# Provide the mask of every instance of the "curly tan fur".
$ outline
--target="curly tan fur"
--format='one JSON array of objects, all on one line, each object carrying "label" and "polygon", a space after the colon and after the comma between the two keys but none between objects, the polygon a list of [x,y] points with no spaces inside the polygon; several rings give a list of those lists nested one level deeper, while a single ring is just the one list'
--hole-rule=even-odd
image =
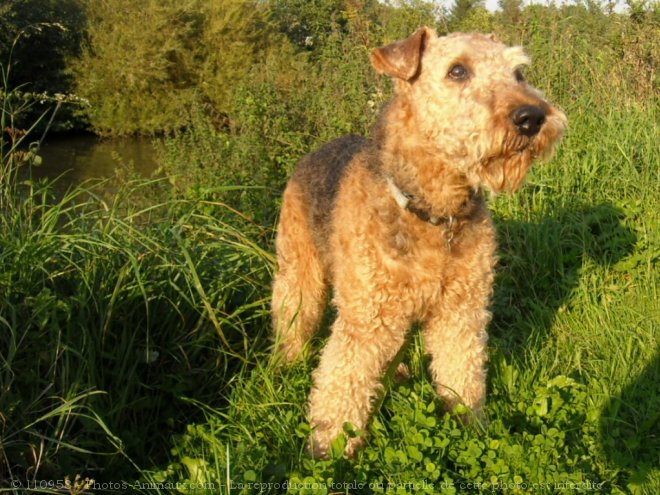
[{"label": "curly tan fur", "polygon": [[[383,110],[370,139],[347,135],[304,157],[286,188],[276,243],[279,268],[273,286],[273,314],[277,351],[289,362],[299,357],[322,319],[329,286],[333,287],[338,314],[314,376],[314,384],[309,401],[309,417],[314,429],[311,444],[312,453],[323,457],[347,421],[364,430],[381,385],[381,377],[400,349],[412,324],[421,321],[437,391],[450,409],[461,402],[480,414],[485,398],[487,328],[496,257],[495,231],[480,188],[497,191],[517,189],[535,158],[548,157],[566,127],[566,116],[521,79],[519,69],[530,62],[520,47],[507,47],[491,36],[458,33],[439,38],[432,29],[422,28],[409,38],[375,50],[371,58],[374,69],[395,78],[395,97]],[[521,108],[533,108],[538,120],[514,117]],[[350,438],[346,449],[351,454],[363,439]]]}]

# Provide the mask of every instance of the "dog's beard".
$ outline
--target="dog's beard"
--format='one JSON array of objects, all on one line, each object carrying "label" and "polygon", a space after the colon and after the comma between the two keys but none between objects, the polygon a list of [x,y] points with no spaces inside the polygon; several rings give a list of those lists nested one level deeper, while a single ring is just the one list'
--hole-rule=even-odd
[{"label": "dog's beard", "polygon": [[533,158],[529,150],[525,150],[507,155],[491,157],[484,161],[481,166],[480,177],[485,185],[490,189],[496,192],[507,191],[514,191],[520,186],[533,162]]},{"label": "dog's beard", "polygon": [[555,145],[563,133],[564,127],[560,122],[556,124],[546,124],[539,134],[529,137],[513,131],[507,132],[501,140],[493,143],[493,152],[481,160],[478,173],[483,184],[495,192],[509,191],[513,192],[519,188],[536,158],[548,159],[553,155]]}]

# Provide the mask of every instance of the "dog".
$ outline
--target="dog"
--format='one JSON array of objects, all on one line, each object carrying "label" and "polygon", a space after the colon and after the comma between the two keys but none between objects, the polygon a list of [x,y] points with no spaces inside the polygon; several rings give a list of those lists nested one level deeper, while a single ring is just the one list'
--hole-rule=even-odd
[{"label": "dog", "polygon": [[[521,47],[507,47],[492,35],[454,33],[440,37],[430,28],[421,28],[408,38],[373,50],[370,61],[376,71],[394,79],[395,96],[382,110],[369,138],[347,135],[302,158],[285,189],[276,240],[278,268],[273,285],[272,309],[277,354],[290,363],[301,356],[323,317],[331,286],[337,315],[313,378],[314,383],[309,400],[309,417],[313,430],[310,447],[314,456],[324,457],[347,423],[364,430],[381,387],[381,377],[403,345],[410,327],[418,321],[422,327],[426,352],[431,356],[430,369],[437,392],[450,410],[463,403],[480,418],[486,395],[487,329],[496,260],[496,236],[483,191],[516,191],[536,158],[548,158],[567,127],[567,116],[524,80],[522,69],[531,63]],[[351,456],[364,440],[364,435],[347,439],[346,452]]]}]

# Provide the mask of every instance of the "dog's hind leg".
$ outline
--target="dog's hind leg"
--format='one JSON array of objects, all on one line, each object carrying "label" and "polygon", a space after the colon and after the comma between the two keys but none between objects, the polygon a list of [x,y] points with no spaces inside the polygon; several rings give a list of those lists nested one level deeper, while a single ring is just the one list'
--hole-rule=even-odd
[{"label": "dog's hind leg", "polygon": [[325,271],[315,244],[309,220],[309,209],[302,191],[296,182],[292,181],[288,185],[284,195],[276,242],[278,269],[273,285],[272,310],[276,353],[290,363],[299,356],[319,326],[326,306],[328,289]]}]

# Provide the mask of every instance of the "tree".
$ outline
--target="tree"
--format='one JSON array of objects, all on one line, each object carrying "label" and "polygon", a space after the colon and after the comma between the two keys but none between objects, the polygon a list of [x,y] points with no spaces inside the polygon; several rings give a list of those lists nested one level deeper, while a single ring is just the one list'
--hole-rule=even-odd
[{"label": "tree", "polygon": [[387,0],[381,3],[383,5],[380,22],[383,26],[386,41],[392,41],[398,39],[402,39],[410,35],[418,28],[424,26],[435,27],[441,25],[440,30],[446,30],[446,10],[437,3],[425,0]]},{"label": "tree", "polygon": [[279,30],[285,34],[297,47],[310,51],[314,51],[322,47],[328,37],[338,25],[343,26],[346,22],[341,13],[346,6],[347,2],[343,0],[319,0],[312,2],[305,0],[270,0],[269,5],[272,12],[272,16]]},{"label": "tree", "polygon": [[472,11],[479,7],[483,8],[485,4],[485,0],[455,0],[452,8],[450,12],[451,21],[454,26],[461,21],[467,18]]},{"label": "tree", "polygon": [[72,64],[78,92],[91,102],[90,120],[95,131],[104,134],[150,134],[177,130],[186,125],[191,106],[203,103],[206,111],[222,122],[230,121],[235,90],[255,75],[254,68],[264,61],[285,57],[289,50],[287,42],[270,20],[267,9],[258,0],[225,0],[221,2],[209,2],[205,0],[84,0],[88,17],[87,37],[81,58]]},{"label": "tree", "polygon": [[269,11],[256,1],[250,0],[225,0],[221,2],[203,2],[202,14],[204,21],[201,34],[196,51],[201,62],[200,73],[200,89],[206,100],[211,106],[214,114],[227,116],[233,112],[233,97],[236,89],[256,76],[254,68],[267,62],[273,70],[287,70],[282,61],[291,55],[291,47],[284,35],[278,32],[277,25],[272,19]]},{"label": "tree", "polygon": [[101,134],[151,133],[174,129],[181,125],[181,116],[193,100],[197,78],[193,40],[198,39],[202,21],[196,1],[160,0],[84,0],[89,23],[81,58],[71,64],[78,93],[90,101],[89,119],[94,129]]},{"label": "tree", "polygon": [[[14,0],[0,7],[0,64],[6,68],[11,60],[8,82],[10,88],[22,86],[23,91],[34,93],[69,93],[72,88],[72,79],[66,68],[67,60],[79,54],[81,37],[85,22],[84,13],[78,0]],[[67,108],[63,108],[54,127],[55,130],[65,130],[75,125],[71,112]],[[31,110],[22,115],[24,122],[34,122],[36,115],[42,113],[45,109],[43,105],[36,103]]]},{"label": "tree", "polygon": [[519,24],[521,15],[522,0],[498,0],[498,4],[501,10],[500,17],[505,24]]}]

